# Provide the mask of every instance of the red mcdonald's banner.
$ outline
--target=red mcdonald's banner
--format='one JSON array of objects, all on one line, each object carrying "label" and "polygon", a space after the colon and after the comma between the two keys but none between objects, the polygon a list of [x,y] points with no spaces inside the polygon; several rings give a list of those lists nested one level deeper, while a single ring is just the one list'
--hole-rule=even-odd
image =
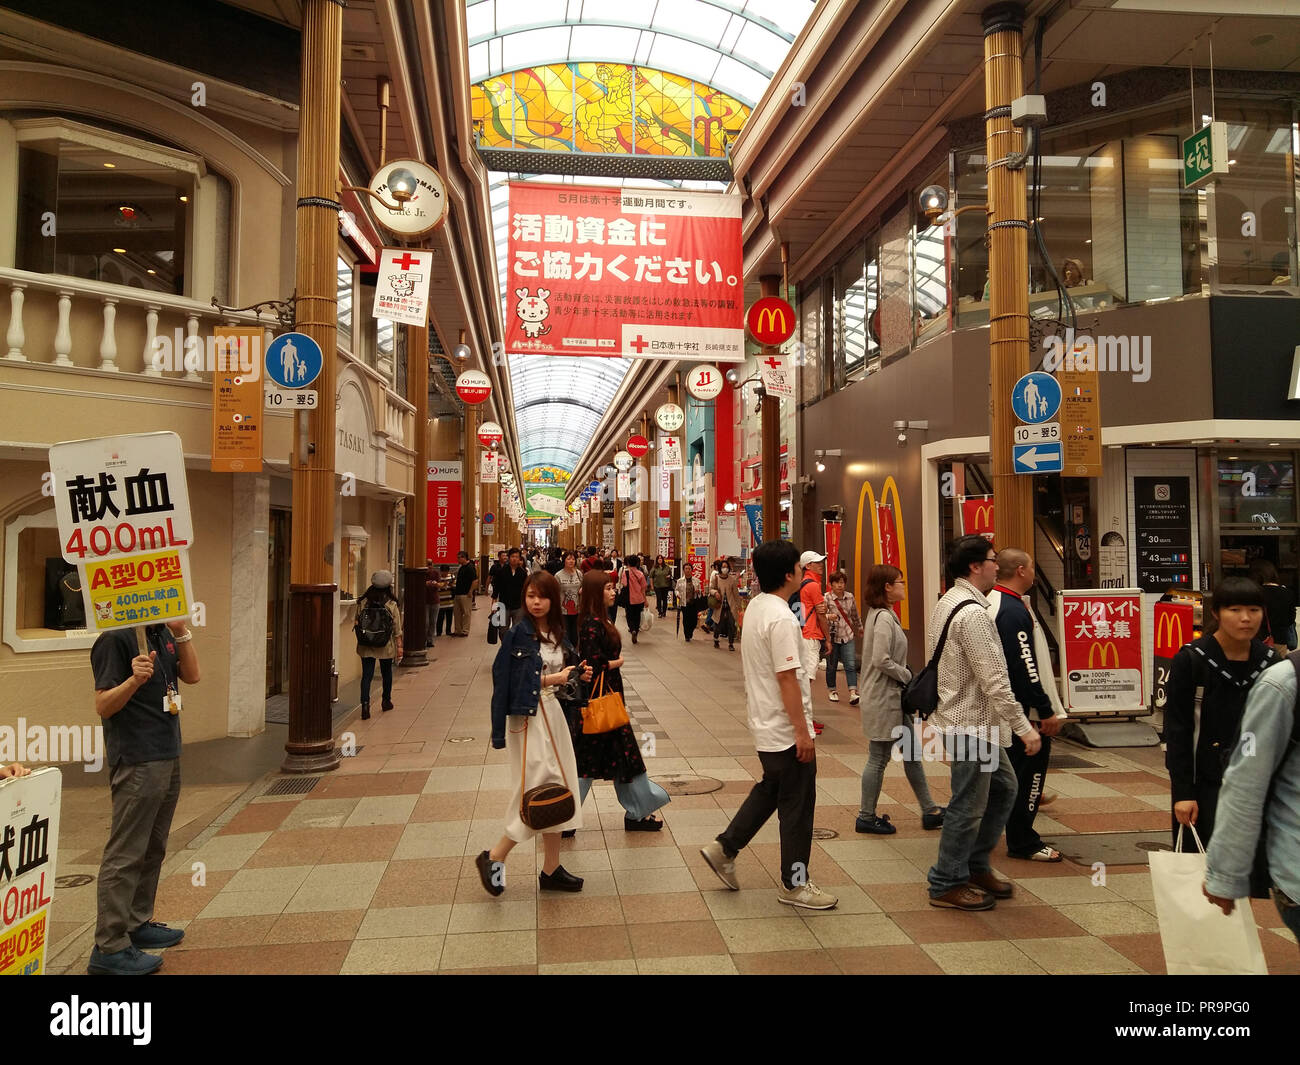
[{"label": "red mcdonald's banner", "polygon": [[990,496],[983,498],[963,498],[962,503],[963,534],[980,534],[990,540],[994,539],[994,499]]},{"label": "red mcdonald's banner", "polygon": [[824,520],[824,539],[826,559],[825,569],[828,582],[829,576],[840,568],[840,548],[842,525],[842,520]]},{"label": "red mcdonald's banner", "polygon": [[1163,709],[1167,702],[1167,690],[1173,659],[1182,646],[1195,638],[1193,607],[1191,603],[1166,602],[1155,602],[1153,610],[1154,644],[1153,651],[1153,679],[1152,704],[1154,709]]}]

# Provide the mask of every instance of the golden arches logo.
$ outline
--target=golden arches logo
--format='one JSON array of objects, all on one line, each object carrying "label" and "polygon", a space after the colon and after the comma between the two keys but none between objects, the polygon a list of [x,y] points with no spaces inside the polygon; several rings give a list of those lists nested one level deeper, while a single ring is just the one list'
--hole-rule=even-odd
[{"label": "golden arches logo", "polygon": [[1118,649],[1114,641],[1108,641],[1104,643],[1098,642],[1092,644],[1089,649],[1087,664],[1087,669],[1102,668],[1110,668],[1119,669],[1119,656]]},{"label": "golden arches logo", "polygon": [[975,508],[973,514],[973,520],[974,532],[984,528],[992,529],[993,507],[992,503],[984,503]]},{"label": "golden arches logo", "polygon": [[784,332],[787,327],[785,312],[781,307],[765,307],[758,313],[755,332],[767,332],[771,331]]},{"label": "golden arches logo", "polygon": [[1167,650],[1175,651],[1182,647],[1184,640],[1182,618],[1177,611],[1163,611],[1156,624],[1156,633],[1155,646],[1157,654]]},{"label": "golden arches logo", "polygon": [[[854,595],[861,603],[863,572],[862,540],[864,504],[870,499],[873,553],[873,564],[883,563],[880,523],[876,498],[870,481],[864,481],[859,498],[855,539]],[[898,542],[898,567],[906,575],[907,569],[905,539],[901,504],[896,483],[891,475],[884,480],[879,503],[891,506],[895,516],[895,531]],[[900,623],[905,630],[909,627],[909,600],[905,599],[900,605]]]}]

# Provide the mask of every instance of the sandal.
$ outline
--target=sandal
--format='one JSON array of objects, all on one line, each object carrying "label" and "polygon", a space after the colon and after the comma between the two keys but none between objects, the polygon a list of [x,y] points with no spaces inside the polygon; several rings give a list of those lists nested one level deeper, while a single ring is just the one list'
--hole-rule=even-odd
[{"label": "sandal", "polygon": [[640,820],[633,820],[625,815],[624,824],[625,831],[660,831],[663,826],[663,822],[654,818],[653,815],[648,815],[647,818]]},{"label": "sandal", "polygon": [[1044,845],[1042,848],[1030,854],[1024,855],[1007,855],[1020,860],[1025,860],[1049,863],[1057,863],[1063,860],[1061,853],[1048,846]]}]

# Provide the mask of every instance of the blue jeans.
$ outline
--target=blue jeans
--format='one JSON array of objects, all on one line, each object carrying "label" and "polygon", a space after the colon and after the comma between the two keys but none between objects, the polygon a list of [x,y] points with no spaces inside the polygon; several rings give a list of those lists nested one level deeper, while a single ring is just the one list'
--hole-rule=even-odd
[{"label": "blue jeans", "polygon": [[857,689],[858,677],[856,662],[855,646],[853,640],[845,643],[832,643],[830,652],[827,658],[827,665],[826,676],[828,690],[834,691],[836,687],[836,679],[837,665],[843,663],[846,681],[850,689]]},{"label": "blue jeans", "polygon": [[[861,803],[858,817],[864,819],[874,817],[886,769],[891,758],[893,748],[900,745],[900,741],[888,740],[880,741],[870,740],[869,755],[861,777]],[[930,794],[921,756],[920,741],[912,741],[902,746],[904,772],[923,813],[929,813],[937,807]]]},{"label": "blue jeans", "polygon": [[[629,820],[642,820],[672,800],[664,789],[650,780],[647,773],[643,773],[629,782],[613,781],[616,795]],[[591,787],[592,780],[583,776],[580,780],[579,807],[584,803]]]},{"label": "blue jeans", "polygon": [[935,898],[967,883],[971,874],[991,871],[989,856],[1002,835],[1017,795],[1017,779],[1005,749],[971,737],[944,735],[944,743],[951,761],[951,794],[944,820],[936,863],[928,872],[929,896]]},{"label": "blue jeans", "polygon": [[1274,886],[1271,891],[1272,896],[1279,913],[1287,927],[1300,940],[1300,905],[1293,901],[1278,888]]}]

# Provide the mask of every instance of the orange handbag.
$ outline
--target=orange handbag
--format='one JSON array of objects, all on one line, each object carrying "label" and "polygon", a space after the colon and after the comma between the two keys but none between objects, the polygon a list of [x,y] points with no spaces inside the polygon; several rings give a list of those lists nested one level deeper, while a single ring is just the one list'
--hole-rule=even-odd
[{"label": "orange handbag", "polygon": [[582,712],[584,734],[597,734],[610,732],[631,723],[621,694],[614,691],[604,692],[605,672],[602,672],[595,689]]}]

